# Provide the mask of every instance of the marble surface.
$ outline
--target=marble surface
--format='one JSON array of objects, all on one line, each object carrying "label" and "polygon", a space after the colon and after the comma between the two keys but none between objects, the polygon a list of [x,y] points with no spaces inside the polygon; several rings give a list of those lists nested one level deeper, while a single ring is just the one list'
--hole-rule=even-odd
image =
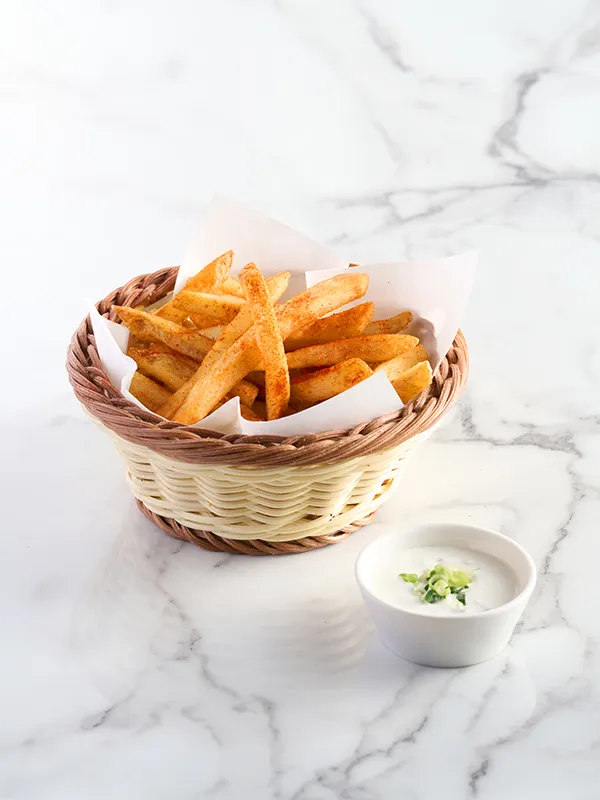
[{"label": "marble surface", "polygon": [[[0,260],[5,300],[0,318],[4,382],[0,396],[2,521],[0,525],[0,797],[4,800],[198,800],[388,800],[506,800],[600,797],[600,534],[600,362],[598,310],[600,283],[600,7],[597,1],[437,0],[225,0],[221,2],[4,2],[0,8]],[[133,275],[178,262],[196,219],[215,188],[249,201],[358,261],[482,250],[482,269],[464,326],[471,346],[473,375],[460,407],[415,457],[401,489],[371,526],[337,546],[299,557],[255,560],[209,554],[170,540],[137,515],[111,444],[82,414],[67,385],[63,364],[67,340],[85,311],[85,298],[98,298]],[[465,670],[430,670],[396,660],[379,645],[361,604],[351,572],[357,551],[377,534],[413,517],[468,521],[500,529],[530,549],[541,573],[538,588],[510,648],[490,662]]]}]

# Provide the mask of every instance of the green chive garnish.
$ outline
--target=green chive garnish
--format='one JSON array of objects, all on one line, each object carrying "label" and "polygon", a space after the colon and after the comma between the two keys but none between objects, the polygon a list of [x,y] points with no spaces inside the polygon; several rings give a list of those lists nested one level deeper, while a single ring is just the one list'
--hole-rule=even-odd
[{"label": "green chive garnish", "polygon": [[450,595],[454,596],[461,605],[466,606],[466,597],[465,592],[469,589],[474,571],[450,567],[437,563],[432,569],[424,571],[420,576],[415,573],[399,573],[399,577],[414,586],[413,593],[423,602],[431,604],[441,601]]},{"label": "green chive garnish", "polygon": [[399,573],[399,577],[401,577],[404,581],[412,584],[416,584],[419,580],[419,576],[415,573]]}]

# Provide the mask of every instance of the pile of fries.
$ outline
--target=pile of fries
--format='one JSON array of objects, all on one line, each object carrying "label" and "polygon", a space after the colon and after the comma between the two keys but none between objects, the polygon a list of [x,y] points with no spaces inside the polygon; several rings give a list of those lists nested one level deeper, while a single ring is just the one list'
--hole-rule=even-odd
[{"label": "pile of fries", "polygon": [[405,404],[432,382],[432,371],[425,349],[416,337],[402,333],[412,320],[411,312],[403,312],[391,318],[373,321],[374,305],[368,301],[339,312],[338,308],[362,298],[368,289],[369,276],[351,270],[322,282],[279,305],[291,275],[284,271],[265,280],[253,262],[244,267],[236,281],[230,274],[234,252],[229,250],[188,280],[183,290],[157,310],[117,306],[113,308],[130,331],[128,354],[138,365],[129,390],[150,410],[182,424],[197,423],[233,396],[239,396],[243,418],[255,421],[273,420],[302,410],[342,393],[374,373],[384,371]]}]

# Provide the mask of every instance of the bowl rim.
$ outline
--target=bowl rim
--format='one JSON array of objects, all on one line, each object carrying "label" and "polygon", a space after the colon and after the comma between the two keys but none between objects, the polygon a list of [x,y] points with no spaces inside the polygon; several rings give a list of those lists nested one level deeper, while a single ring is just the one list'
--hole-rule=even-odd
[{"label": "bowl rim", "polygon": [[[535,586],[537,579],[537,569],[531,556],[527,550],[512,538],[495,530],[480,526],[457,522],[438,522],[431,521],[401,526],[378,536],[362,548],[355,561],[355,578],[362,592],[366,594],[380,605],[393,611],[417,618],[433,619],[444,622],[448,619],[448,624],[459,624],[464,621],[482,618],[489,618],[502,615],[527,602]],[[421,528],[425,529],[431,527],[472,531],[500,540],[517,550],[524,559],[528,568],[528,576],[524,586],[512,599],[500,605],[486,610],[446,616],[431,613],[426,610],[416,611],[394,605],[378,596],[369,589],[361,575],[361,565],[365,557],[365,553],[385,539],[391,539]]]}]

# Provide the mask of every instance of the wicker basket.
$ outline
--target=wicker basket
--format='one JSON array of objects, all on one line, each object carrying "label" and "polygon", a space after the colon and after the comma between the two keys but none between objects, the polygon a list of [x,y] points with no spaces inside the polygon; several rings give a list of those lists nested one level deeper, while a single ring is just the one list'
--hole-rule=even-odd
[{"label": "wicker basket", "polygon": [[[339,541],[369,522],[398,480],[409,455],[431,432],[462,392],[468,376],[468,350],[461,332],[435,374],[433,384],[400,411],[368,422],[353,429],[293,436],[223,434],[167,421],[127,401],[111,383],[100,364],[88,317],[75,333],[68,351],[67,368],[75,394],[89,414],[110,433],[127,467],[130,485],[142,512],[167,533],[210,550],[249,554],[280,554],[301,552]],[[173,289],[178,268],[169,268],[133,279],[97,304],[98,311],[112,319],[112,304],[136,306],[157,301]]]}]

